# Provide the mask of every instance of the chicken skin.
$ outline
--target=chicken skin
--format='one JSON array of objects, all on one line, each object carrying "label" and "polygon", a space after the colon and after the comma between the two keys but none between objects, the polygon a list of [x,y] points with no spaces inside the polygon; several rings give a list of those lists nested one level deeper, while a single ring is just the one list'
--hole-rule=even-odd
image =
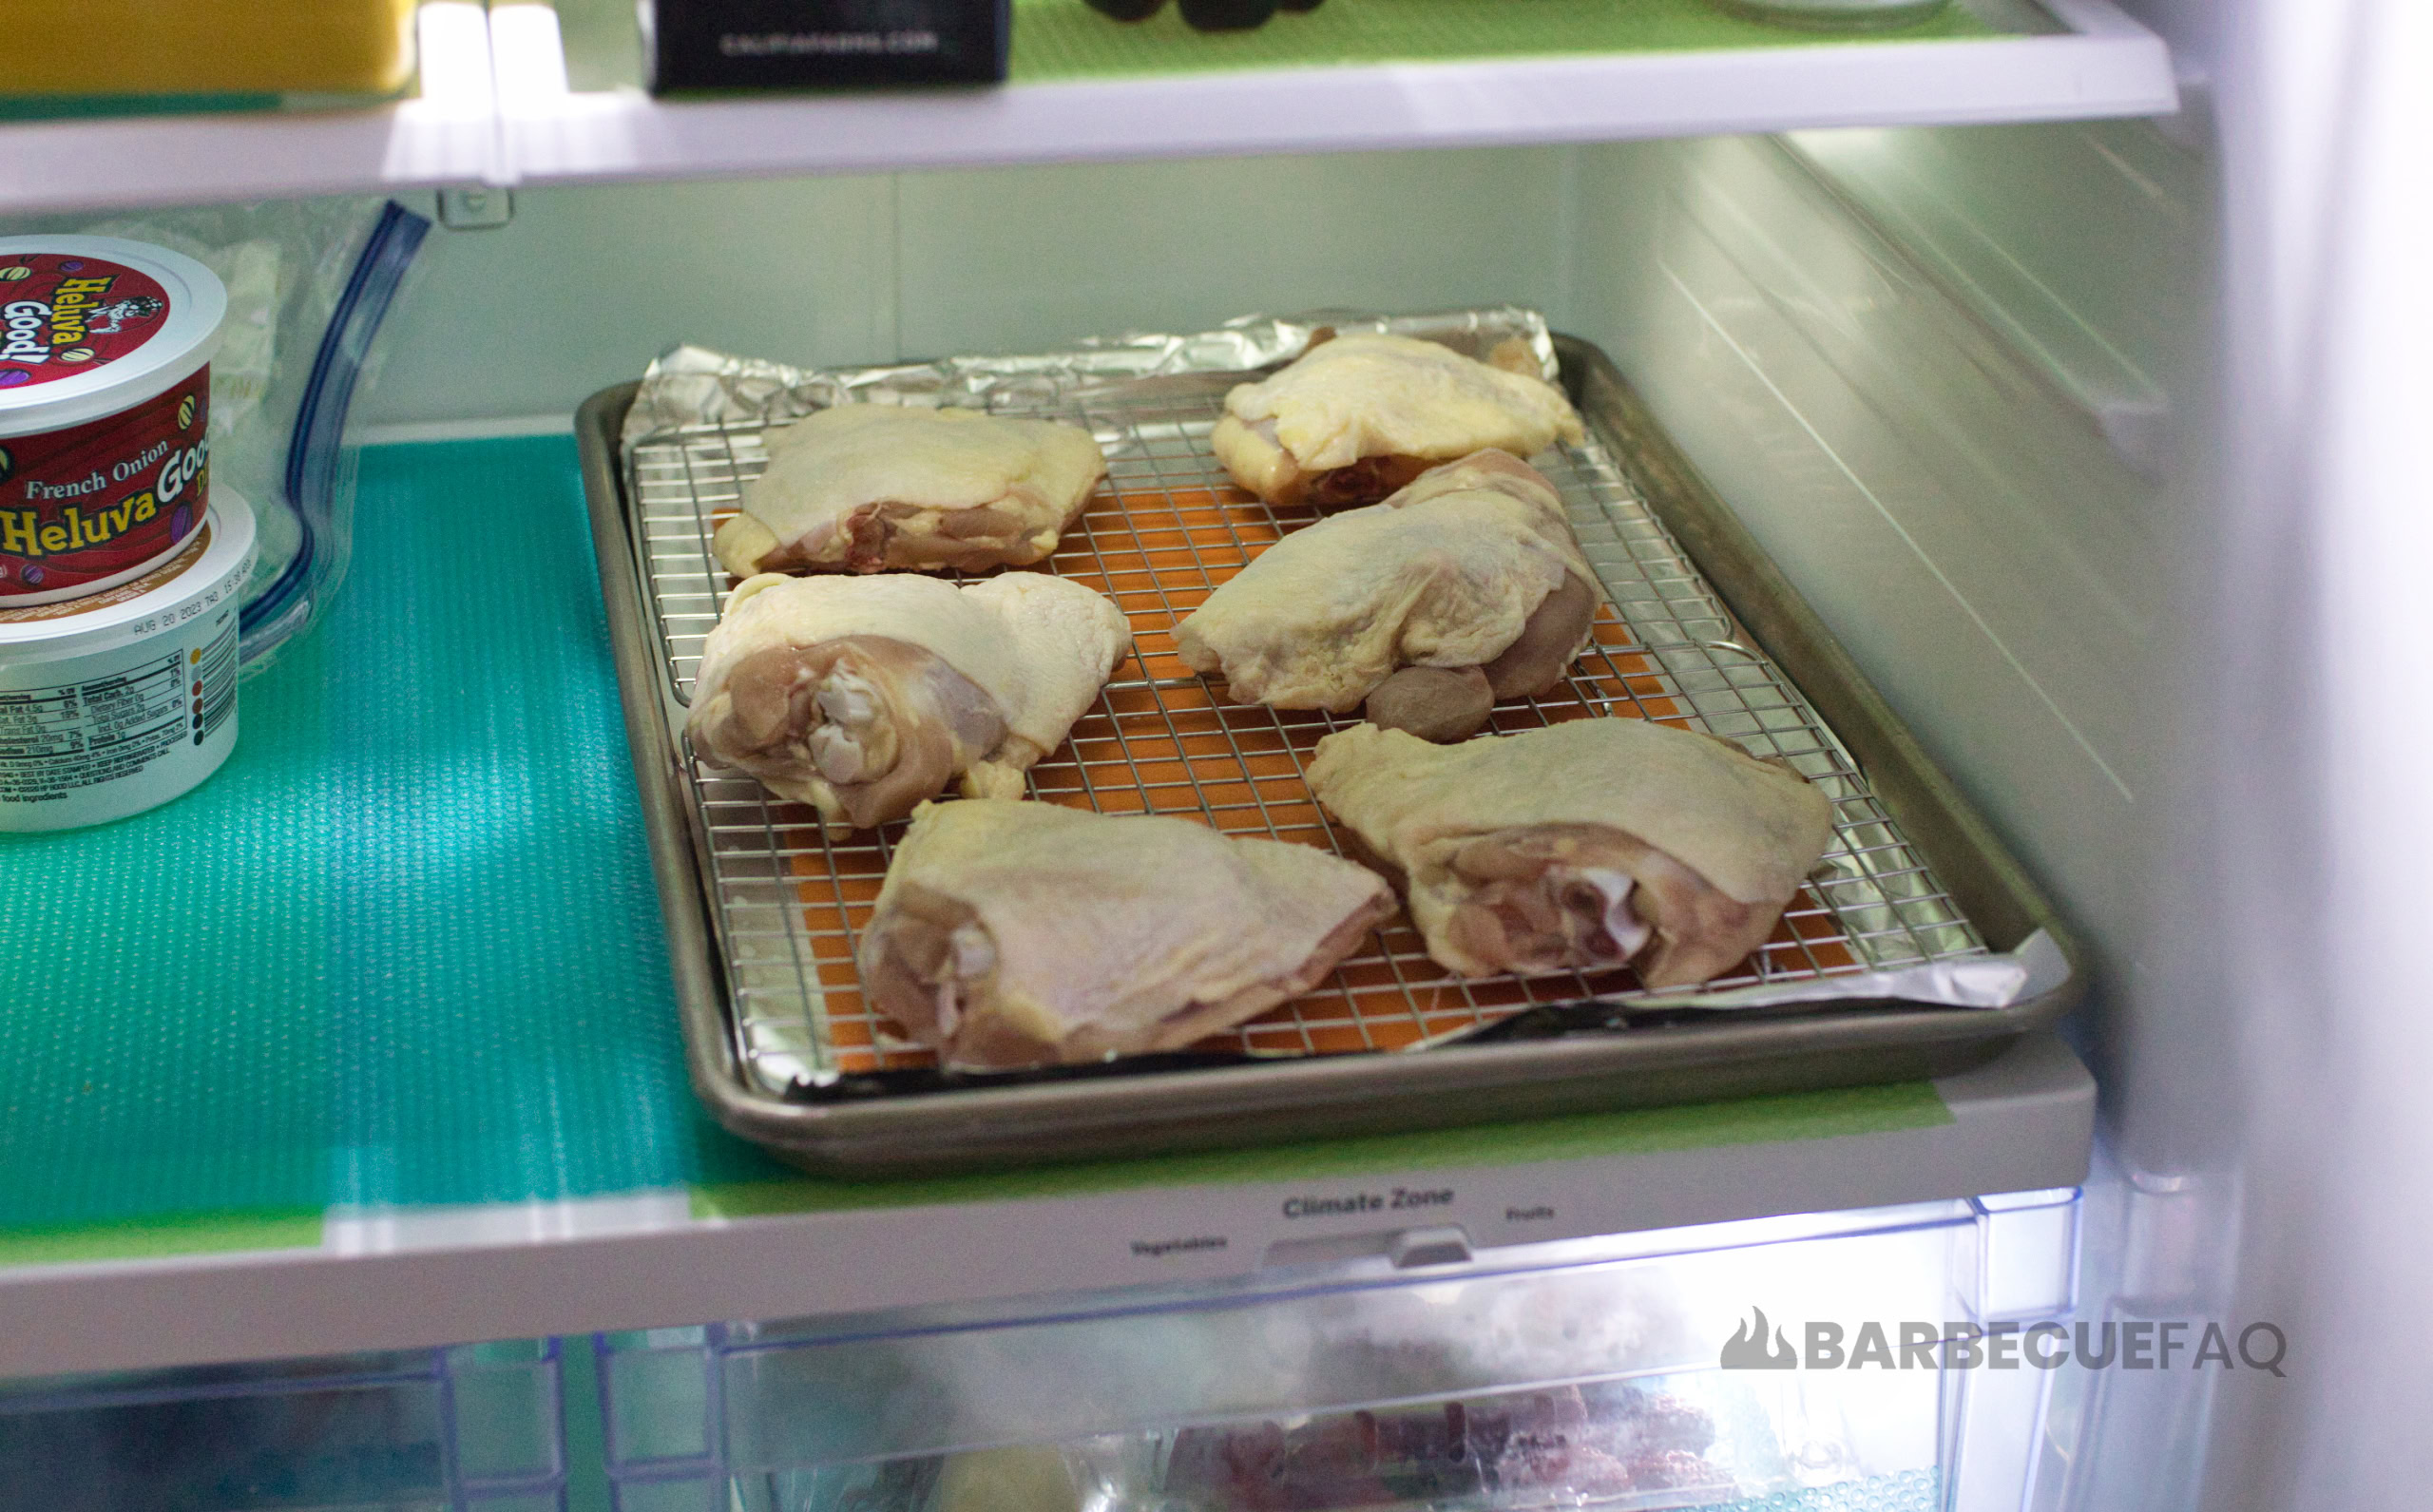
[{"label": "chicken skin", "polygon": [[1313,794],[1398,881],[1431,958],[1460,976],[1610,970],[1633,963],[1649,987],[1695,986],[1729,970],[1764,941],[1832,838],[1832,806],[1815,787],[1784,766],[1753,758],[1729,741],[1636,719],[1589,718],[1445,747],[1367,723],[1321,739],[1306,774]]},{"label": "chicken skin", "polygon": [[1236,483],[1272,504],[1330,509],[1368,505],[1387,497],[1436,464],[1492,448],[1528,458],[1561,439],[1579,442],[1584,433],[1578,414],[1561,391],[1533,373],[1513,371],[1458,354],[1438,343],[1394,335],[1359,334],[1333,337],[1311,348],[1293,363],[1262,381],[1237,386],[1226,395],[1225,412],[1211,433],[1211,447]]},{"label": "chicken skin", "polygon": [[1035,563],[1050,555],[1104,472],[1104,460],[1089,432],[1057,421],[996,417],[973,410],[857,404],[824,409],[768,436],[769,466],[743,491],[742,509],[717,529],[712,550],[728,572],[739,578],[766,571],[872,572],[892,569],[977,571]]},{"label": "chicken skin", "polygon": [[952,1066],[996,1068],[1097,1061],[1111,1055],[1178,1048],[1242,1022],[1315,986],[1395,909],[1390,890],[1372,871],[1311,847],[1263,839],[1230,838],[1189,819],[1148,815],[1112,816],[1039,802],[961,801],[924,805],[895,850],[856,960],[872,1009]]},{"label": "chicken skin", "polygon": [[1495,698],[1538,696],[1557,684],[1589,640],[1600,595],[1553,486],[1523,462],[1491,450],[1433,469],[1383,503],[1329,517],[1283,538],[1213,592],[1177,629],[1178,652],[1188,667],[1225,678],[1235,701],[1346,712],[1369,700],[1370,718],[1435,739],[1458,739],[1481,727]]},{"label": "chicken skin", "polygon": [[815,806],[834,832],[869,828],[904,816],[960,778],[962,792],[977,795],[1018,796],[1029,768],[1057,746],[1095,698],[1130,642],[1126,621],[1111,602],[1078,584],[1038,573],[1008,573],[961,586],[908,573],[863,578],[757,576],[739,585],[705,643],[686,731],[705,757],[748,772],[779,795]]}]

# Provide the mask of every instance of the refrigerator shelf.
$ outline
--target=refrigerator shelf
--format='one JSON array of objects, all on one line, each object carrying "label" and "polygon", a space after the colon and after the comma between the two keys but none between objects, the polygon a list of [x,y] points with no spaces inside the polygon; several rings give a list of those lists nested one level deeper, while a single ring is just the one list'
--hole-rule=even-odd
[{"label": "refrigerator shelf", "polygon": [[1723,46],[1662,40],[1641,50],[1408,58],[1339,52],[1203,71],[1113,71],[1095,77],[1044,64],[1003,86],[660,101],[641,92],[632,7],[603,0],[424,0],[419,34],[422,78],[412,99],[368,107],[280,109],[0,122],[0,210],[48,212],[314,194],[787,174],[861,174],[939,166],[1590,142],[1834,126],[2078,120],[2172,113],[2178,95],[2164,43],[2105,0],[1971,0],[1993,20],[1970,35],[1832,41],[1753,26]]},{"label": "refrigerator shelf", "polygon": [[[1017,6],[1012,82],[988,88],[655,101],[643,93],[628,8],[598,0],[559,0],[559,5],[493,5],[501,131],[508,172],[525,183],[797,173],[866,173],[937,166],[1605,141],[1825,126],[1981,123],[2165,114],[2177,109],[2177,90],[2163,42],[2105,0],[1964,0],[1979,23],[1940,38],[1834,39],[1736,21],[1695,6],[1585,7],[1575,27],[1646,32],[1632,50],[1593,51],[1576,40],[1495,43],[1495,29],[1441,7],[1425,30],[1479,31],[1481,55],[1448,57],[1433,36],[1405,35],[1390,15],[1334,49],[1278,54],[1298,17],[1284,17],[1256,39],[1198,37],[1166,15],[1167,47],[1086,11],[1081,0],[1036,0]],[[1076,34],[1071,45],[1030,46],[1054,22]],[[1317,15],[1332,21],[1377,0],[1336,0]],[[1121,48],[1121,61],[1090,65],[1073,54]],[[1069,23],[1047,12],[1070,4]],[[1101,28],[1117,41],[1082,37]]]},{"label": "refrigerator shelf", "polygon": [[375,105],[332,108],[299,100],[289,108],[12,121],[0,114],[0,212],[101,210],[319,194],[381,194],[501,180],[488,25],[479,0],[425,0],[417,13],[418,78],[403,100]]},{"label": "refrigerator shelf", "polygon": [[[1448,1227],[1478,1255],[1508,1246],[1626,1234],[1646,1254],[1712,1247],[1718,1222],[1767,1234],[1848,1210],[2078,1185],[2090,1166],[2095,1083],[2059,1039],[2039,1034],[1986,1066],[1928,1083],[1565,1120],[1437,1136],[1337,1139],[1293,1147],[905,1181],[694,1176],[693,1184],[565,1198],[335,1208],[302,1222],[282,1250],[193,1231],[192,1219],[119,1218],[80,1254],[72,1234],[53,1230],[0,1269],[0,1377],[414,1347],[437,1340],[662,1328],[695,1322],[958,1305],[1101,1287],[1250,1284],[1274,1267],[1347,1259],[1378,1274],[1444,1262]],[[1299,1214],[1292,1202],[1313,1192],[1390,1191],[1397,1184],[1452,1192],[1428,1211],[1432,1249],[1404,1244],[1391,1214]]]},{"label": "refrigerator shelf", "polygon": [[[1284,1204],[1314,1191],[1453,1190],[1427,1217],[1487,1247],[2077,1184],[2086,1174],[2095,1087],[2063,1044],[2040,1033],[1982,1068],[1929,1081],[1363,1139],[1342,1131],[1293,1146],[914,1180],[828,1180],[794,1174],[713,1127],[691,1091],[609,659],[573,445],[548,438],[383,446],[367,453],[356,548],[367,564],[303,653],[248,684],[247,733],[229,767],[194,795],[133,820],[10,849],[32,928],[62,949],[16,959],[0,1029],[14,1075],[0,1120],[10,1177],[0,1192],[0,1376],[132,1368],[1016,1296],[1084,1287],[1223,1280],[1319,1250],[1384,1255],[1397,1241],[1373,1214],[1287,1217]],[[187,957],[67,922],[140,913],[166,856],[188,877],[180,917],[211,949],[207,990]],[[54,987],[62,976],[113,984],[111,1012]]]}]

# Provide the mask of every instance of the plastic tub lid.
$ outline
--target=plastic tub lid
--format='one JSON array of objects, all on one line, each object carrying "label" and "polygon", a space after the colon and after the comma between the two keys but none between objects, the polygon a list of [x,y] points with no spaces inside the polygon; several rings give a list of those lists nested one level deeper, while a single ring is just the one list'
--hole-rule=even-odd
[{"label": "plastic tub lid", "polygon": [[0,437],[58,430],[112,414],[163,391],[211,358],[219,343],[228,300],[219,278],[200,261],[168,250],[121,239],[85,236],[0,237]]}]

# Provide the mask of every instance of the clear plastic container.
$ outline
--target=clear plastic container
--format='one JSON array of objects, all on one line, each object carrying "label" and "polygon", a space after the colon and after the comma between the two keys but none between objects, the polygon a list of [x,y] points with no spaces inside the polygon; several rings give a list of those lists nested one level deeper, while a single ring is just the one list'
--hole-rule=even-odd
[{"label": "clear plastic container", "polygon": [[[211,361],[208,416],[211,485],[241,489],[254,507],[259,545],[256,569],[242,595],[241,654],[248,672],[318,618],[341,584],[348,561],[359,429],[356,400],[377,377],[385,317],[404,295],[431,221],[391,201],[325,198],[166,209],[93,222],[82,216],[35,217],[0,232],[118,238],[201,264],[225,289],[225,330]],[[21,383],[14,392],[38,394],[43,389]],[[3,19],[17,0],[0,0]]]},{"label": "clear plastic container", "polygon": [[142,1512],[155,1508],[250,1512],[295,1508],[470,1512],[563,1512],[565,1478],[558,1341],[543,1340],[259,1364],[10,1382],[0,1386],[0,1512]]}]

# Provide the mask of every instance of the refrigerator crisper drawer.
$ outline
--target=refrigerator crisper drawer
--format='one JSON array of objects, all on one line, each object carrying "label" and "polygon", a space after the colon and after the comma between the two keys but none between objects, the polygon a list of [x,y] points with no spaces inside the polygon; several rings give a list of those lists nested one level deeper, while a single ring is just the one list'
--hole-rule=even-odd
[{"label": "refrigerator crisper drawer", "polygon": [[[939,1311],[599,1337],[596,1341],[607,1464],[620,1512],[1332,1512],[1339,1508],[1644,1508],[1752,1503],[1771,1508],[2018,1507],[2029,1469],[2019,1417],[2041,1413],[2051,1373],[2022,1365],[1988,1371],[1978,1337],[2020,1330],[2069,1310],[2078,1196],[2068,1190],[1492,1252],[1461,1270],[1400,1275],[1386,1266],[1269,1273],[1232,1294],[1136,1290],[1056,1297],[993,1312]],[[1985,1432],[1972,1433],[1981,1397],[1999,1406]]]},{"label": "refrigerator crisper drawer", "polygon": [[[1926,1078],[1977,1066],[2064,1013],[2079,990],[2068,936],[2045,900],[1593,347],[1558,337],[1551,348],[1592,431],[1586,450],[1566,450],[1555,472],[1579,526],[1605,532],[1599,570],[1624,623],[1629,660],[1653,675],[1585,673],[1572,682],[1589,716],[1622,715],[1644,680],[1688,716],[1798,762],[1837,799],[1837,840],[1810,893],[1816,928],[1851,951],[1870,927],[1906,940],[1915,920],[1985,948],[2042,963],[2026,994],[2002,1007],[1938,1007],[1856,997],[1788,1010],[1645,1009],[1608,986],[1534,981],[1502,1023],[1473,1005],[1452,1042],[1404,1054],[1359,1024],[1364,987],[1340,987],[1351,1017],[1313,1027],[1360,1035],[1371,1053],[1304,1053],[1251,1061],[1239,1052],[979,1077],[846,1064],[827,1046],[876,1039],[861,1009],[839,1021],[831,1000],[856,999],[851,942],[886,857],[887,834],[832,843],[741,777],[704,768],[680,738],[692,663],[723,585],[701,545],[771,422],[690,426],[620,446],[636,386],[594,395],[577,427],[611,635],[696,1087],[728,1128],[815,1171],[887,1174],[1313,1139]],[[1111,529],[1138,535],[1132,513],[1222,487],[1197,455],[1222,373],[1138,384],[1161,419],[1134,431],[1105,389],[1085,390],[1094,430],[1116,424],[1125,453],[1111,463]],[[1145,673],[1111,685],[1072,743],[1097,719],[1135,767],[1118,699],[1147,700],[1187,755],[1170,702],[1209,699],[1199,679]],[[1267,776],[1239,756],[1219,788],[1279,782],[1278,796],[1221,809],[1192,766],[1199,805],[1216,826],[1332,846],[1324,828],[1259,832],[1296,777]],[[1788,916],[1780,970],[1771,944],[1754,982],[1833,985],[1807,954],[1806,924]],[[1341,717],[1250,711],[1286,761]],[[1172,619],[1126,599],[1146,668]],[[1348,966],[1395,983],[1429,963],[1389,943],[1384,959]],[[1846,885],[1886,922],[1855,926],[1837,899]],[[1085,517],[1074,570],[1104,574]],[[1061,795],[1099,804],[1098,780],[1082,770]],[[1919,934],[1904,960],[1948,965]],[[1090,759],[1057,753],[1032,775],[1043,793],[1056,765]],[[808,1069],[773,1077],[771,1060]],[[1441,1041],[1446,1030],[1405,1005]]]},{"label": "refrigerator crisper drawer", "polygon": [[125,1374],[15,1381],[0,1387],[0,1512],[138,1512],[146,1508],[227,1512],[346,1508],[371,1512],[562,1512],[565,1481],[559,1343],[553,1339]]}]

